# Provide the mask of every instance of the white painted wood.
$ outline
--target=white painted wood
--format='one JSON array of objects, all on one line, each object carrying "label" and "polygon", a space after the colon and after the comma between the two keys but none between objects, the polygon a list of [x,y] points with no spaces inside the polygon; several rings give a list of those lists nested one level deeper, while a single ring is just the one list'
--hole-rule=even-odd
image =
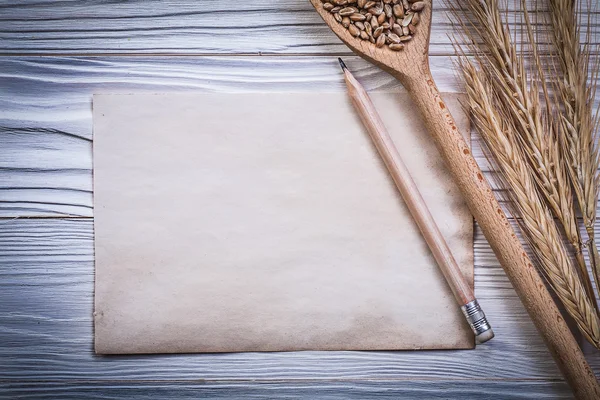
[{"label": "white painted wood", "polygon": [[[0,154],[0,169],[6,173],[0,175],[0,217],[69,215],[74,216],[92,216],[92,195],[91,182],[92,94],[100,92],[120,93],[141,92],[207,92],[214,91],[227,92],[270,91],[277,92],[346,91],[336,56],[314,58],[308,57],[143,57],[86,58],[34,57],[0,57],[0,142],[3,150]],[[391,76],[355,56],[348,56],[346,61],[360,81],[371,91],[388,91],[405,90]],[[431,62],[434,75],[442,91],[449,92],[461,91],[454,77],[451,57],[434,57]],[[478,143],[478,136],[474,135],[473,152],[486,171],[489,167]]]},{"label": "white painted wood", "polygon": [[235,400],[258,399],[313,399],[336,400],[392,399],[494,399],[511,400],[572,399],[572,395],[564,383],[557,381],[539,381],[523,380],[514,382],[479,380],[471,381],[467,384],[459,380],[359,380],[325,381],[320,380],[273,382],[209,382],[201,380],[195,382],[99,382],[0,382],[0,396],[6,395],[11,398],[22,396],[37,399],[100,399],[104,400],[121,399],[162,399],[166,398],[195,399],[202,398]]},{"label": "white painted wood", "polygon": [[[314,398],[337,399],[391,398],[571,398],[571,394],[480,231],[475,234],[476,292],[498,336],[473,351],[386,352],[317,352],[95,357],[92,350],[93,258],[93,227],[91,218],[55,218],[66,215],[92,217],[91,158],[91,95],[98,92],[184,92],[195,91],[244,92],[344,91],[336,57],[341,54],[368,90],[403,90],[392,77],[352,55],[325,26],[306,0],[206,1],[187,0],[161,1],[0,0],[0,398],[218,398]],[[453,52],[447,34],[452,32],[441,1],[436,0],[431,45],[432,72],[442,91],[456,92],[460,90],[452,68]],[[593,369],[600,373],[600,353],[583,344]],[[474,153],[491,176],[475,136]],[[600,29],[600,13],[592,14],[593,33]],[[509,10],[508,17],[514,20],[519,14]]]},{"label": "white painted wood", "polygon": [[[479,230],[475,232],[476,264],[476,293],[496,332],[496,338],[472,351],[382,352],[310,352],[111,357],[97,357],[92,353],[93,224],[91,219],[53,219],[12,219],[0,221],[0,345],[0,355],[0,378],[22,381],[67,379],[100,380],[147,380],[314,379],[521,379],[560,379],[560,374]],[[587,356],[594,367],[600,367],[600,353],[591,350]]]},{"label": "white painted wood", "polygon": [[[292,0],[274,1],[264,0],[244,1],[190,0],[168,1],[154,0],[113,2],[89,1],[73,1],[5,0],[0,3],[0,34],[2,39],[1,54],[174,54],[329,54],[333,53],[350,54],[348,50],[323,23],[307,0]],[[454,54],[448,35],[451,30],[444,1],[434,1],[430,54],[434,56]],[[509,12],[508,21],[514,21],[518,16],[513,12]],[[521,24],[513,24],[515,32],[520,32]],[[509,0],[510,5],[516,0]]]}]

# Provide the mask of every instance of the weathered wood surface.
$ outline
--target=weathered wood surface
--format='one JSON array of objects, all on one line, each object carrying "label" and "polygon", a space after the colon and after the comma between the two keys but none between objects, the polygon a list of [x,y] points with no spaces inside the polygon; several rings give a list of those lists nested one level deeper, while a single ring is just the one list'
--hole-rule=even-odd
[{"label": "weathered wood surface", "polygon": [[[166,397],[343,399],[348,398],[571,398],[568,389],[480,231],[475,232],[476,294],[487,311],[498,337],[472,351],[382,352],[318,352],[96,357],[92,351],[93,255],[91,155],[91,99],[93,93],[216,91],[225,92],[266,91],[280,92],[345,90],[335,57],[342,55],[368,90],[401,90],[399,83],[386,73],[353,56],[325,26],[307,1],[148,1],[0,0],[0,398],[137,398]],[[452,68],[453,54],[447,34],[451,32],[448,19],[437,1],[431,47],[432,72],[442,91],[455,92],[460,90]],[[584,344],[591,366],[600,373],[600,355]],[[489,171],[476,137],[472,147],[479,162]],[[599,31],[599,15],[592,14],[593,32]]]},{"label": "weathered wood surface", "polygon": [[456,380],[415,380],[411,381],[381,380],[372,381],[362,380],[327,381],[310,380],[294,382],[187,382],[117,382],[111,383],[101,382],[33,383],[25,382],[6,383],[0,382],[0,395],[19,396],[29,399],[99,399],[103,400],[122,399],[200,399],[224,399],[231,400],[254,399],[313,399],[336,400],[392,399],[497,399],[508,400],[525,399],[530,400],[553,399],[571,399],[572,395],[564,383],[556,381],[541,382],[537,381],[474,381],[470,384]]},{"label": "weathered wood surface", "polygon": [[[107,57],[91,58],[69,57],[0,57],[0,171],[5,172],[0,175],[0,217],[69,215],[92,217],[91,147],[92,131],[92,94],[100,92],[108,93],[210,91],[233,92],[263,91],[286,92],[319,91],[343,91],[345,88],[336,57],[226,57]],[[357,57],[346,57],[347,63],[368,90],[391,91],[404,89],[394,78]],[[434,57],[431,62],[434,74],[443,92],[456,92],[461,89],[451,70],[451,57]],[[489,170],[475,134],[473,152],[485,170]]]},{"label": "weathered wood surface", "polygon": [[[318,352],[96,357],[92,352],[93,266],[93,222],[90,218],[70,219],[6,219],[0,221],[0,350],[0,379],[22,381],[87,380],[94,381],[117,380],[212,380],[263,379],[275,380],[320,379],[500,379],[560,379],[560,375],[511,286],[479,230],[475,232],[475,281],[476,293],[494,327],[497,337],[473,351],[379,352]],[[596,369],[600,368],[600,353],[589,351],[589,360]]]},{"label": "weathered wood surface", "polygon": [[[275,1],[263,0],[247,1],[189,0],[167,1],[156,0],[116,1],[89,1],[66,0],[58,2],[45,0],[17,0],[0,2],[0,38],[2,42],[1,54],[21,55],[26,54],[230,54],[304,54],[319,55],[335,53],[350,54],[348,50],[323,23],[307,0],[291,0]],[[448,35],[451,29],[444,1],[435,1],[433,14],[430,54],[434,56],[454,54]],[[513,21],[517,34],[522,26],[514,12],[508,12],[508,20]],[[512,7],[517,0],[508,0]]]}]

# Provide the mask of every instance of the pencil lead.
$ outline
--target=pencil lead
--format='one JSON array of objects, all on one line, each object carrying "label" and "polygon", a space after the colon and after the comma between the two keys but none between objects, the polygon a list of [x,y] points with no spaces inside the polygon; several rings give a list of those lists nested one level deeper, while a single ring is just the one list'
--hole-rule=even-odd
[{"label": "pencil lead", "polygon": [[347,70],[347,68],[345,64],[341,58],[338,58],[339,63],[343,71]]}]

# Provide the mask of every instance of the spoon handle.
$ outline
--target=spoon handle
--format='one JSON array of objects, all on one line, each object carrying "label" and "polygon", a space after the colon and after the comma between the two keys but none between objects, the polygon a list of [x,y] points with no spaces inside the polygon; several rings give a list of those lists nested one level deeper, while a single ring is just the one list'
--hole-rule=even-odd
[{"label": "spoon handle", "polygon": [[474,216],[520,298],[562,372],[579,399],[600,399],[600,387],[582,352],[548,291],[544,288],[544,283],[532,264],[494,195],[493,191],[484,176],[440,95],[435,83],[428,70],[418,76],[410,77],[403,76],[401,80],[412,96],[414,102],[420,110],[427,127],[456,183],[461,191],[470,210]]}]

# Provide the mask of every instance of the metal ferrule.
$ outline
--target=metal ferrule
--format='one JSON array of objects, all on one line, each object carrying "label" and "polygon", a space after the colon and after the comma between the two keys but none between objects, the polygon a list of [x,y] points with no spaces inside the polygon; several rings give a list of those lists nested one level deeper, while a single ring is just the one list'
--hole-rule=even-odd
[{"label": "metal ferrule", "polygon": [[491,329],[491,327],[487,320],[485,315],[476,299],[462,306],[461,309],[467,320],[475,335],[478,336],[482,334]]}]

